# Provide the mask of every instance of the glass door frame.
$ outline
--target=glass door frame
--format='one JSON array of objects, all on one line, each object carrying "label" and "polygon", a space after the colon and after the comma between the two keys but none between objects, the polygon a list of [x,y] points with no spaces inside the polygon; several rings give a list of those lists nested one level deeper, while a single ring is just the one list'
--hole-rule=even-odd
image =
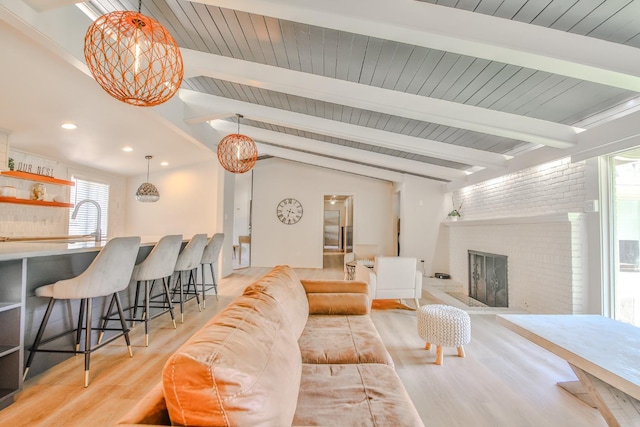
[{"label": "glass door frame", "polygon": [[[619,319],[624,315],[618,312],[618,301],[623,290],[619,287],[623,286],[621,274],[621,267],[620,242],[618,238],[620,215],[618,211],[620,200],[624,200],[625,191],[622,199],[619,199],[618,190],[619,185],[623,185],[625,181],[620,184],[618,182],[615,161],[617,157],[631,151],[637,152],[640,148],[629,148],[622,151],[599,157],[600,181],[600,198],[602,202],[601,217],[601,239],[602,249],[601,253],[602,279],[602,314],[613,319]],[[639,316],[634,313],[635,324]],[[640,310],[640,306],[634,310]]]},{"label": "glass door frame", "polygon": [[600,180],[600,194],[601,206],[600,213],[601,235],[601,243],[602,247],[601,254],[602,290],[601,289],[602,315],[611,318],[615,318],[615,302],[616,262],[617,252],[615,249],[616,235],[615,230],[615,203],[614,199],[615,195],[615,182],[613,162],[613,154],[605,156],[599,158]]}]

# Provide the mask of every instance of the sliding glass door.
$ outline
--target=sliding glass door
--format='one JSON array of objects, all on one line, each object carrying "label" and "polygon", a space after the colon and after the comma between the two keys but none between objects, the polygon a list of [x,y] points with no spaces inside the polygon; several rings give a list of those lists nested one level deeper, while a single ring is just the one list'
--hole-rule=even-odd
[{"label": "sliding glass door", "polygon": [[611,247],[614,253],[613,284],[613,317],[618,320],[640,326],[640,149],[630,150],[610,157],[611,180],[613,184],[611,188],[612,226]]}]

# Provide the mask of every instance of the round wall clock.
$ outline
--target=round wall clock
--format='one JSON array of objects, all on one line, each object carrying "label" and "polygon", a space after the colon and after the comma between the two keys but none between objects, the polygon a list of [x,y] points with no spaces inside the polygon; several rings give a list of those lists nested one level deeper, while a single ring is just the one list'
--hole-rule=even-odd
[{"label": "round wall clock", "polygon": [[278,218],[281,222],[285,224],[290,225],[297,223],[302,217],[303,213],[303,208],[300,202],[295,199],[291,198],[285,198],[278,204],[276,213]]}]

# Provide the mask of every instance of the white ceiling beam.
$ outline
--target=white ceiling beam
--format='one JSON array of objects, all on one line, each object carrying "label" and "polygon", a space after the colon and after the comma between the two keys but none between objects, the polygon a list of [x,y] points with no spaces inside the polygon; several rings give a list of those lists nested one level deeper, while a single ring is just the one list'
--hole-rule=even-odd
[{"label": "white ceiling beam", "polygon": [[61,7],[66,6],[72,5],[76,3],[79,3],[78,0],[24,0],[24,2],[34,9],[38,11],[42,11],[49,10]]},{"label": "white ceiling beam", "polygon": [[188,90],[181,89],[179,93],[180,99],[187,104],[192,115],[184,117],[186,122],[192,124],[208,121],[217,116],[222,112],[233,111],[243,114],[246,118],[272,124],[378,146],[462,163],[496,169],[504,167],[506,163],[506,156],[494,153],[389,132],[278,109],[244,102]]},{"label": "white ceiling beam", "polygon": [[633,148],[640,145],[640,110],[604,123],[589,129],[579,135],[577,146],[561,151],[546,147],[517,156],[507,161],[506,169],[501,171],[494,171],[485,169],[472,174],[460,180],[454,180],[448,184],[448,191],[454,190],[528,168],[571,156],[571,161],[576,162]]},{"label": "white ceiling beam", "polygon": [[21,1],[11,0],[0,0],[0,19],[63,59],[84,73],[90,75],[84,59],[84,38],[91,21],[88,17],[81,12],[77,7],[73,6],[64,7],[49,11],[39,12],[31,8]]},{"label": "white ceiling beam", "polygon": [[[272,144],[286,148],[300,150],[325,156],[329,156],[367,164],[423,176],[427,176],[449,181],[463,178],[467,175],[464,171],[386,155],[382,154],[324,142],[249,126],[242,125],[241,133],[247,135],[257,141]],[[236,124],[226,121],[215,121],[210,124],[218,131],[227,134],[237,132]]]},{"label": "white ceiling beam", "polygon": [[[193,0],[202,3],[323,27],[421,46],[520,66],[634,91],[640,92],[640,49],[557,30],[477,13],[416,1],[362,0]],[[629,7],[636,9],[636,14],[640,13],[640,6],[637,2],[624,9],[626,13],[633,14]]]},{"label": "white ceiling beam", "polygon": [[576,135],[581,129],[543,120],[432,98],[305,73],[262,64],[195,51],[187,49],[182,49],[186,72],[192,77],[200,75],[312,99],[428,122],[559,148],[567,148],[575,145]]},{"label": "white ceiling beam", "polygon": [[350,162],[333,159],[308,153],[304,153],[280,147],[257,143],[258,149],[261,155],[269,155],[280,158],[335,170],[383,180],[393,182],[404,182],[404,174],[368,166],[354,164]]}]

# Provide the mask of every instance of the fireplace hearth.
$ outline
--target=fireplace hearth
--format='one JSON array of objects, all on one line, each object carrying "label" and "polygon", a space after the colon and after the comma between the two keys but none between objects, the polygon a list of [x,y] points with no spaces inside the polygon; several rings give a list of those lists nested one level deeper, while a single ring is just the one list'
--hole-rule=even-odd
[{"label": "fireplace hearth", "polygon": [[469,270],[469,296],[491,307],[508,307],[508,279],[507,256],[476,251],[468,250],[468,256],[469,262],[468,266]]}]

